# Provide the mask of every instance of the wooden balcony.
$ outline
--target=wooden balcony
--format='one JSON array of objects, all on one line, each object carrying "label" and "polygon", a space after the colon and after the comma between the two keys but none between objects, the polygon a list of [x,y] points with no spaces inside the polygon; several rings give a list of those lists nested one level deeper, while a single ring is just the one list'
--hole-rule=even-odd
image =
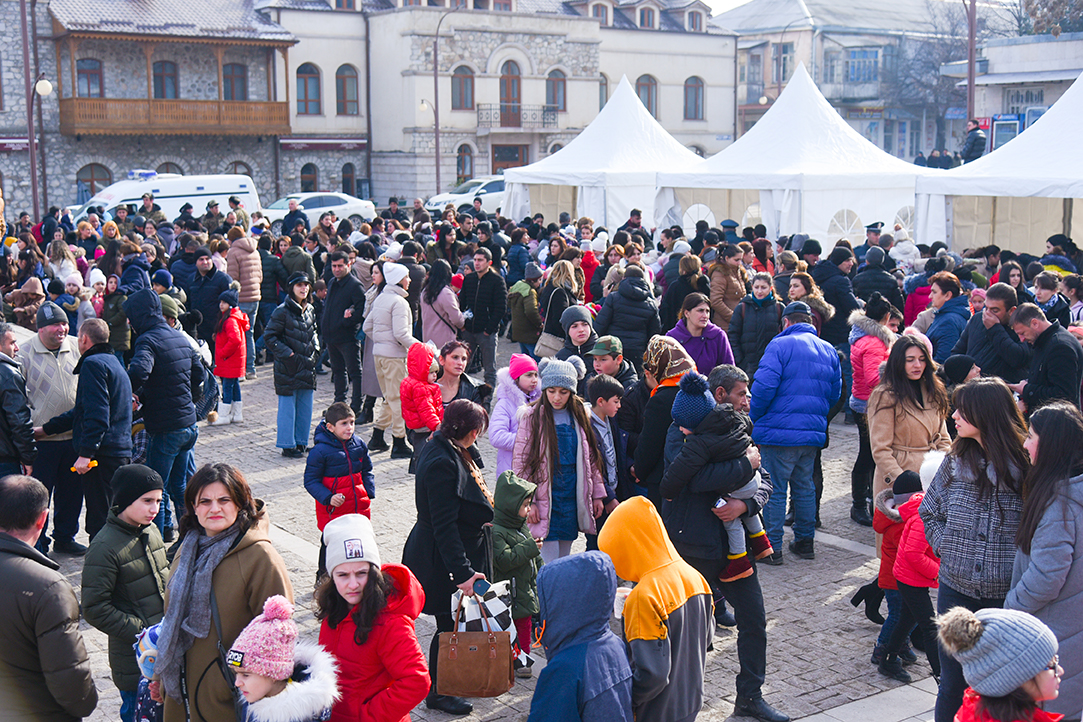
[{"label": "wooden balcony", "polygon": [[281,102],[194,100],[77,98],[60,99],[60,131],[66,135],[141,135],[154,134],[177,135],[288,135],[290,131],[288,104]]}]

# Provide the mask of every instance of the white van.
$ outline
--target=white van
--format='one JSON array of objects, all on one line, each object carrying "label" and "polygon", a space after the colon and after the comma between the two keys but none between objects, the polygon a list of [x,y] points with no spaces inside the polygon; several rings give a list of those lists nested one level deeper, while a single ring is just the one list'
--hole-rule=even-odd
[{"label": "white van", "polygon": [[217,200],[220,206],[219,211],[224,214],[230,210],[226,199],[235,195],[249,214],[262,210],[255,185],[251,178],[245,175],[222,174],[218,175],[184,175],[164,173],[160,174],[153,171],[130,171],[127,179],[115,183],[99,191],[86,203],[73,213],[73,218],[76,222],[86,217],[89,207],[102,206],[110,216],[115,216],[116,208],[121,205],[128,205],[130,217],[138,214],[143,194],[149,192],[153,194],[155,202],[170,221],[180,215],[180,208],[187,202],[193,206],[192,215],[198,218],[206,212],[206,203],[211,200]]}]

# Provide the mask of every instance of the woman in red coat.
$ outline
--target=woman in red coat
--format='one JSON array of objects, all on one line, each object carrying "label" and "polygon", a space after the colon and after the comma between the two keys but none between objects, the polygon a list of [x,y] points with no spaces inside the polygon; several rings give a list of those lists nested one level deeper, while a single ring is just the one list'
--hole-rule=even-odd
[{"label": "woman in red coat", "polygon": [[414,630],[414,623],[424,607],[424,591],[408,567],[395,564],[381,565],[372,525],[368,518],[357,513],[334,518],[324,527],[323,538],[326,545],[326,565],[330,572],[317,591],[317,618],[322,621],[318,642],[337,659],[339,667],[339,687],[343,696],[332,709],[331,722],[409,722],[411,710],[425,698],[431,688],[428,669]]},{"label": "woman in red coat", "polygon": [[221,379],[221,400],[218,419],[212,425],[225,425],[232,422],[243,423],[243,411],[239,380],[245,377],[246,359],[246,333],[250,326],[249,318],[239,309],[239,283],[233,282],[230,288],[219,296],[220,315],[215,334],[215,361],[214,374]]}]

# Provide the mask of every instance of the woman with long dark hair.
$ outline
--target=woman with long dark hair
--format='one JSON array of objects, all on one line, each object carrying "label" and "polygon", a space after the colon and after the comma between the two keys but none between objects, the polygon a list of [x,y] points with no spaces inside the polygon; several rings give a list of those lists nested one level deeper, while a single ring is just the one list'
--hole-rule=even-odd
[{"label": "woman with long dark hair", "polygon": [[437,259],[431,266],[428,277],[421,292],[420,304],[423,338],[433,343],[438,349],[457,338],[457,333],[464,327],[465,319],[460,309],[457,295],[451,287],[452,271],[450,265],[444,259]]},{"label": "woman with long dark hair", "polygon": [[1006,261],[1001,266],[999,273],[999,282],[1005,282],[1016,291],[1017,297],[1017,305],[1021,305],[1024,303],[1035,303],[1035,298],[1033,294],[1026,286],[1025,275],[1022,267],[1017,261]]},{"label": "woman with long dark hair", "polygon": [[713,312],[713,320],[723,331],[727,330],[734,311],[748,291],[747,282],[747,274],[742,264],[743,250],[735,245],[726,245],[720,250],[717,261],[711,266],[708,275],[710,283],[710,299]]},{"label": "woman with long dark hair", "polygon": [[1011,585],[1003,606],[1032,614],[1049,626],[1060,641],[1060,655],[1064,669],[1058,698],[1047,702],[1042,709],[1077,719],[1083,704],[1083,619],[1079,612],[1083,597],[1083,526],[1078,521],[1083,518],[1083,416],[1073,404],[1056,400],[1033,412],[1025,445],[1032,463],[1023,485],[1023,513],[1015,539],[1017,547]]},{"label": "woman with long dark hair", "polygon": [[[373,340],[367,334],[364,341],[362,372],[362,389],[365,399],[362,410],[357,419],[359,425],[373,422],[374,417],[374,408],[376,400],[381,396],[381,392],[373,354]],[[362,243],[355,264],[355,271],[361,265],[367,274],[365,313],[366,317],[372,311],[376,298],[384,284],[382,269],[384,262],[368,258],[368,248],[372,248],[371,253],[376,254],[372,243]],[[362,283],[366,283],[363,278]]]},{"label": "woman with long dark hair", "polygon": [[[954,417],[958,435],[927,490],[919,510],[929,544],[941,561],[936,611],[941,615],[956,606],[974,610],[1002,607],[1010,587],[1015,551],[1015,542],[1023,507],[1021,492],[1030,461],[1024,445],[1026,434],[1025,424],[1008,386],[997,377],[977,378],[956,389]],[[936,705],[935,722],[951,722],[960,706],[966,686],[960,663],[941,648],[940,657],[942,672]]]},{"label": "woman with long dark hair", "polygon": [[822,291],[810,274],[799,270],[791,274],[788,289],[788,301],[795,301],[799,300],[808,304],[812,312],[813,324],[818,334],[822,331],[822,326],[833,318],[835,311],[834,307],[825,300]]},{"label": "woman with long dark hair", "polygon": [[475,402],[479,402],[479,393],[477,384],[466,374],[466,370],[471,352],[469,344],[458,339],[447,342],[440,350],[438,360],[441,370],[437,382],[441,390],[442,402],[446,408],[452,402],[459,399],[466,399]]}]

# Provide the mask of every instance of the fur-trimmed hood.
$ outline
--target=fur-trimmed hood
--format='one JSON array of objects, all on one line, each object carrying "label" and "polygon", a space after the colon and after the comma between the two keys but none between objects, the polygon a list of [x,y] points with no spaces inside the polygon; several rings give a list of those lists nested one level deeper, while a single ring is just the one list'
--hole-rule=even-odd
[{"label": "fur-trimmed hood", "polygon": [[884,343],[889,349],[896,337],[892,331],[873,319],[869,318],[862,309],[857,309],[852,312],[848,318],[848,322],[851,326],[849,341],[851,345],[864,336],[874,336]]},{"label": "fur-trimmed hood", "polygon": [[494,396],[494,402],[503,398],[507,398],[513,401],[518,409],[524,406],[540,397],[540,388],[536,388],[534,392],[529,396],[517,385],[516,381],[511,378],[509,367],[505,367],[498,370],[497,375],[497,387]]},{"label": "fur-trimmed hood", "polygon": [[305,722],[322,719],[321,713],[330,708],[340,697],[337,680],[337,665],[333,656],[317,643],[298,641],[294,653],[295,671],[293,679],[282,692],[275,696],[262,699],[248,706],[249,713],[247,719],[251,722]]},{"label": "fur-trimmed hood", "polygon": [[874,502],[876,511],[877,509],[888,518],[892,523],[902,523],[902,518],[895,506],[893,490],[890,487],[880,492],[876,497]]},{"label": "fur-trimmed hood", "polygon": [[806,294],[801,300],[808,304],[813,311],[817,313],[825,324],[832,319],[835,314],[835,308],[823,299]]}]

